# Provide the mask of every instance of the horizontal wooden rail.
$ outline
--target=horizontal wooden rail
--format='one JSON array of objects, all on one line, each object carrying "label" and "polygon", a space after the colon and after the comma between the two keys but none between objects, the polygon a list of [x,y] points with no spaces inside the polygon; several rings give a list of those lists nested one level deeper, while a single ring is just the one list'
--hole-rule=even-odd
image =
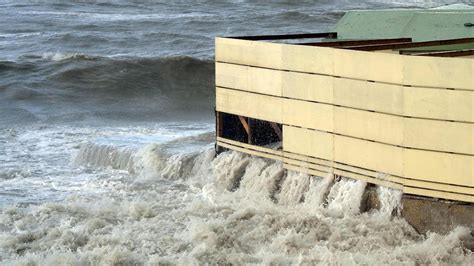
[{"label": "horizontal wooden rail", "polygon": [[[218,144],[247,153],[280,160],[287,166],[320,174],[329,173],[339,174],[377,184],[385,183],[413,194],[472,202],[474,197],[474,173],[471,168],[474,163],[474,86],[472,59],[466,58],[442,58],[435,56],[404,56],[397,53],[378,53],[335,48],[347,48],[340,39],[333,42],[334,47],[324,47],[216,38],[216,110],[230,114],[282,124],[282,156],[275,155],[276,151],[262,150],[249,144],[233,143],[218,138]],[[385,50],[448,45],[474,42],[474,38],[415,43],[404,41],[364,45],[360,42],[351,44]],[[423,55],[423,51],[412,52]]]},{"label": "horizontal wooden rail", "polygon": [[[234,39],[216,38],[216,62],[228,63],[269,69],[304,73],[370,81],[398,85],[416,87],[424,87],[436,89],[449,89],[474,91],[472,70],[473,66],[469,58],[416,57],[389,53],[377,53],[327,47],[282,44],[267,42],[253,42]],[[450,73],[448,78],[442,73]]]},{"label": "horizontal wooden rail", "polygon": [[395,38],[391,39],[381,39],[359,40],[344,40],[334,41],[318,42],[296,43],[299,45],[305,45],[323,47],[336,47],[340,48],[341,47],[353,46],[364,45],[387,44],[402,43],[408,43],[412,42],[412,38]]},{"label": "horizontal wooden rail", "polygon": [[216,92],[216,107],[218,111],[254,118],[277,123],[311,129],[393,146],[424,151],[474,156],[474,139],[472,133],[474,129],[474,123],[461,123],[445,121],[429,120],[392,116],[385,114],[330,105],[277,97],[227,89],[217,87]]},{"label": "horizontal wooden rail", "polygon": [[456,39],[438,40],[434,41],[414,42],[408,43],[388,44],[366,45],[353,46],[349,46],[343,47],[346,49],[366,51],[389,50],[396,50],[410,48],[437,46],[459,44],[474,43],[474,38],[459,38],[461,39]]},{"label": "horizontal wooden rail", "polygon": [[275,151],[270,149],[238,142],[222,138],[218,138],[217,145],[222,147],[256,156],[267,158],[283,162],[283,167],[286,169],[300,172],[316,176],[323,177],[329,174],[334,174],[363,181],[374,184],[390,187],[404,191],[405,193],[454,200],[469,202],[474,202],[474,187],[469,187],[414,179],[396,176],[358,167],[348,164],[303,155],[284,151]]},{"label": "horizontal wooden rail", "polygon": [[435,89],[419,87],[412,87],[336,77],[305,73],[300,73],[223,63],[216,62],[216,86],[226,88],[255,93],[328,104],[344,107],[412,118],[452,121],[459,122],[474,123],[474,92],[457,90]]},{"label": "horizontal wooden rail", "polygon": [[295,34],[273,35],[266,35],[250,36],[246,36],[224,37],[226,38],[237,39],[246,40],[250,40],[254,41],[261,40],[279,40],[300,39],[321,38],[337,38],[337,32],[327,32],[325,33],[311,33]]},{"label": "horizontal wooden rail", "polygon": [[413,53],[409,53],[409,55],[422,56],[426,56],[445,57],[454,57],[473,56],[474,54],[474,49],[464,49],[466,50],[452,51],[447,51],[433,52]]}]

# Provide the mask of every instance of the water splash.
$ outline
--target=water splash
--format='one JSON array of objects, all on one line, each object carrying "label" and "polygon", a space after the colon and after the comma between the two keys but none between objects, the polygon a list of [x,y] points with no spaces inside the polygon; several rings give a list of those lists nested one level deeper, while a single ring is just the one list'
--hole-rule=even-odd
[{"label": "water splash", "polygon": [[103,145],[91,143],[85,143],[80,146],[80,150],[75,158],[74,163],[78,165],[86,165],[100,167],[111,167],[114,169],[121,169],[128,170],[132,172],[134,167],[134,157],[135,151],[127,147],[118,147],[110,145]]},{"label": "water splash", "polygon": [[334,182],[333,174],[329,174],[325,177],[311,177],[310,180],[309,187],[308,191],[304,195],[304,205],[311,207],[318,207],[322,206],[327,197],[331,187]]},{"label": "water splash", "polygon": [[332,187],[330,191],[327,199],[328,203],[328,208],[332,213],[334,215],[339,216],[344,214],[355,215],[359,213],[361,204],[361,199],[364,193],[367,183],[359,180],[355,180],[342,178],[340,181],[335,183]]},{"label": "water splash", "polygon": [[401,199],[402,199],[403,192],[399,190],[393,189],[387,187],[379,186],[377,188],[377,192],[378,198],[380,202],[380,207],[379,214],[384,217],[389,218],[394,214],[399,216],[402,209]]},{"label": "water splash", "polygon": [[0,255],[7,264],[29,263],[34,264],[82,263],[105,264],[150,264],[167,263],[190,264],[364,264],[469,264],[474,257],[472,253],[462,247],[462,239],[469,234],[469,229],[459,228],[447,235],[431,233],[426,237],[420,236],[402,219],[380,219],[380,214],[391,214],[399,205],[399,191],[379,189],[382,207],[379,212],[360,213],[359,209],[366,183],[348,179],[334,180],[330,175],[324,178],[283,171],[282,164],[234,152],[224,152],[215,158],[212,149],[206,149],[196,155],[193,160],[181,160],[181,168],[153,168],[157,164],[169,163],[170,156],[152,157],[161,152],[154,147],[147,147],[149,168],[160,169],[156,174],[173,170],[189,175],[178,179],[153,179],[144,186],[133,185],[136,180],[123,180],[125,185],[116,191],[95,199],[76,197],[61,203],[48,203],[28,208],[14,207],[1,211]]},{"label": "water splash", "polygon": [[247,167],[244,175],[240,184],[239,191],[245,191],[248,197],[259,198],[259,197],[267,199],[273,200],[277,191],[279,187],[280,182],[284,174],[283,168],[281,164],[276,162],[266,160],[257,158],[253,158],[251,162]]},{"label": "water splash", "polygon": [[281,187],[281,191],[277,197],[279,204],[286,205],[294,205],[303,202],[305,192],[308,190],[310,182],[310,178],[307,174],[290,171],[283,180]]}]

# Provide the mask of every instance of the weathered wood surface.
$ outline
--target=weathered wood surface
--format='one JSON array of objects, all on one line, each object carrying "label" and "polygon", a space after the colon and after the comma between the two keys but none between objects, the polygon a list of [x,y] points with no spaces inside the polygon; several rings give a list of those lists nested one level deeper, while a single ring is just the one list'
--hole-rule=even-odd
[{"label": "weathered wood surface", "polygon": [[474,202],[474,60],[467,58],[418,57],[386,53],[344,50],[327,47],[314,47],[217,38],[216,43],[216,107],[217,111],[283,124],[283,152],[281,156],[238,144],[226,142],[221,139],[219,143],[245,152],[284,161],[285,167],[313,173],[317,175],[331,172],[377,184],[381,184],[401,189],[407,193],[449,199]]},{"label": "weathered wood surface", "polygon": [[221,87],[275,96],[329,104],[345,107],[372,111],[400,116],[474,123],[474,92],[463,90],[435,89],[424,87],[413,87],[383,83],[313,74],[283,71],[223,63],[216,63],[216,86]]},{"label": "weathered wood surface", "polygon": [[457,89],[474,91],[474,61],[468,58],[419,57],[385,53],[358,51],[324,47],[304,46],[220,38],[216,38],[216,61],[274,69],[334,76],[402,85],[439,88]]},{"label": "weathered wood surface", "polygon": [[224,112],[300,127],[356,138],[407,148],[453,153],[464,155],[474,155],[474,123],[458,122],[406,117],[387,114],[326,104],[252,93],[247,91],[241,91],[230,89],[216,88],[217,110]]}]

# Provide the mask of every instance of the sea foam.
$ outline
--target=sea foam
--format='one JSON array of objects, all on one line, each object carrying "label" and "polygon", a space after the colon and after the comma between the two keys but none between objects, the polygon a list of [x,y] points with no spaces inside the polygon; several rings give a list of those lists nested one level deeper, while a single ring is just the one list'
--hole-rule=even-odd
[{"label": "sea foam", "polygon": [[[127,151],[122,151],[126,169],[132,159],[135,169],[130,180],[123,180],[123,185],[99,197],[72,197],[61,203],[46,203],[26,208],[12,206],[1,211],[0,222],[3,227],[0,236],[0,254],[5,264],[29,263],[42,265],[63,263],[84,264],[155,264],[160,263],[205,264],[209,263],[252,264],[438,264],[444,263],[469,264],[474,255],[462,246],[462,240],[471,232],[465,228],[459,228],[446,235],[431,233],[425,237],[418,234],[403,218],[386,219],[400,208],[400,192],[383,188],[378,189],[382,207],[379,211],[361,213],[359,209],[366,183],[343,178],[317,177],[284,170],[281,163],[233,152],[225,152],[215,156],[212,147],[169,156],[170,151],[166,146],[154,144],[138,149],[129,156]],[[88,157],[84,147],[79,161],[95,162],[102,167],[107,164],[118,165],[112,159],[97,160],[92,157],[117,152],[106,147],[98,148]]]}]

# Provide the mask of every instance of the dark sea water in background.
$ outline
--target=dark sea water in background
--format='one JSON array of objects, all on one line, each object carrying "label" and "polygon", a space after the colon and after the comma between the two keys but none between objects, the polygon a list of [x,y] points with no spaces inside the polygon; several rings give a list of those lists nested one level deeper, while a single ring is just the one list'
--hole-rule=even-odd
[{"label": "dark sea water in background", "polygon": [[39,1],[0,1],[0,264],[79,265],[101,265],[156,264],[162,262],[185,264],[225,263],[242,264],[386,264],[415,263],[468,264],[473,262],[474,255],[461,247],[461,240],[470,230],[461,227],[446,235],[419,236],[403,219],[390,218],[391,211],[399,207],[400,192],[380,188],[379,193],[385,208],[377,212],[360,214],[356,211],[366,184],[345,179],[335,184],[328,178],[314,178],[294,173],[284,173],[280,164],[231,152],[224,153],[214,159],[214,36],[221,36],[320,32],[329,31],[348,9],[426,8],[453,3],[473,4],[469,1],[103,1],[97,2]]}]

